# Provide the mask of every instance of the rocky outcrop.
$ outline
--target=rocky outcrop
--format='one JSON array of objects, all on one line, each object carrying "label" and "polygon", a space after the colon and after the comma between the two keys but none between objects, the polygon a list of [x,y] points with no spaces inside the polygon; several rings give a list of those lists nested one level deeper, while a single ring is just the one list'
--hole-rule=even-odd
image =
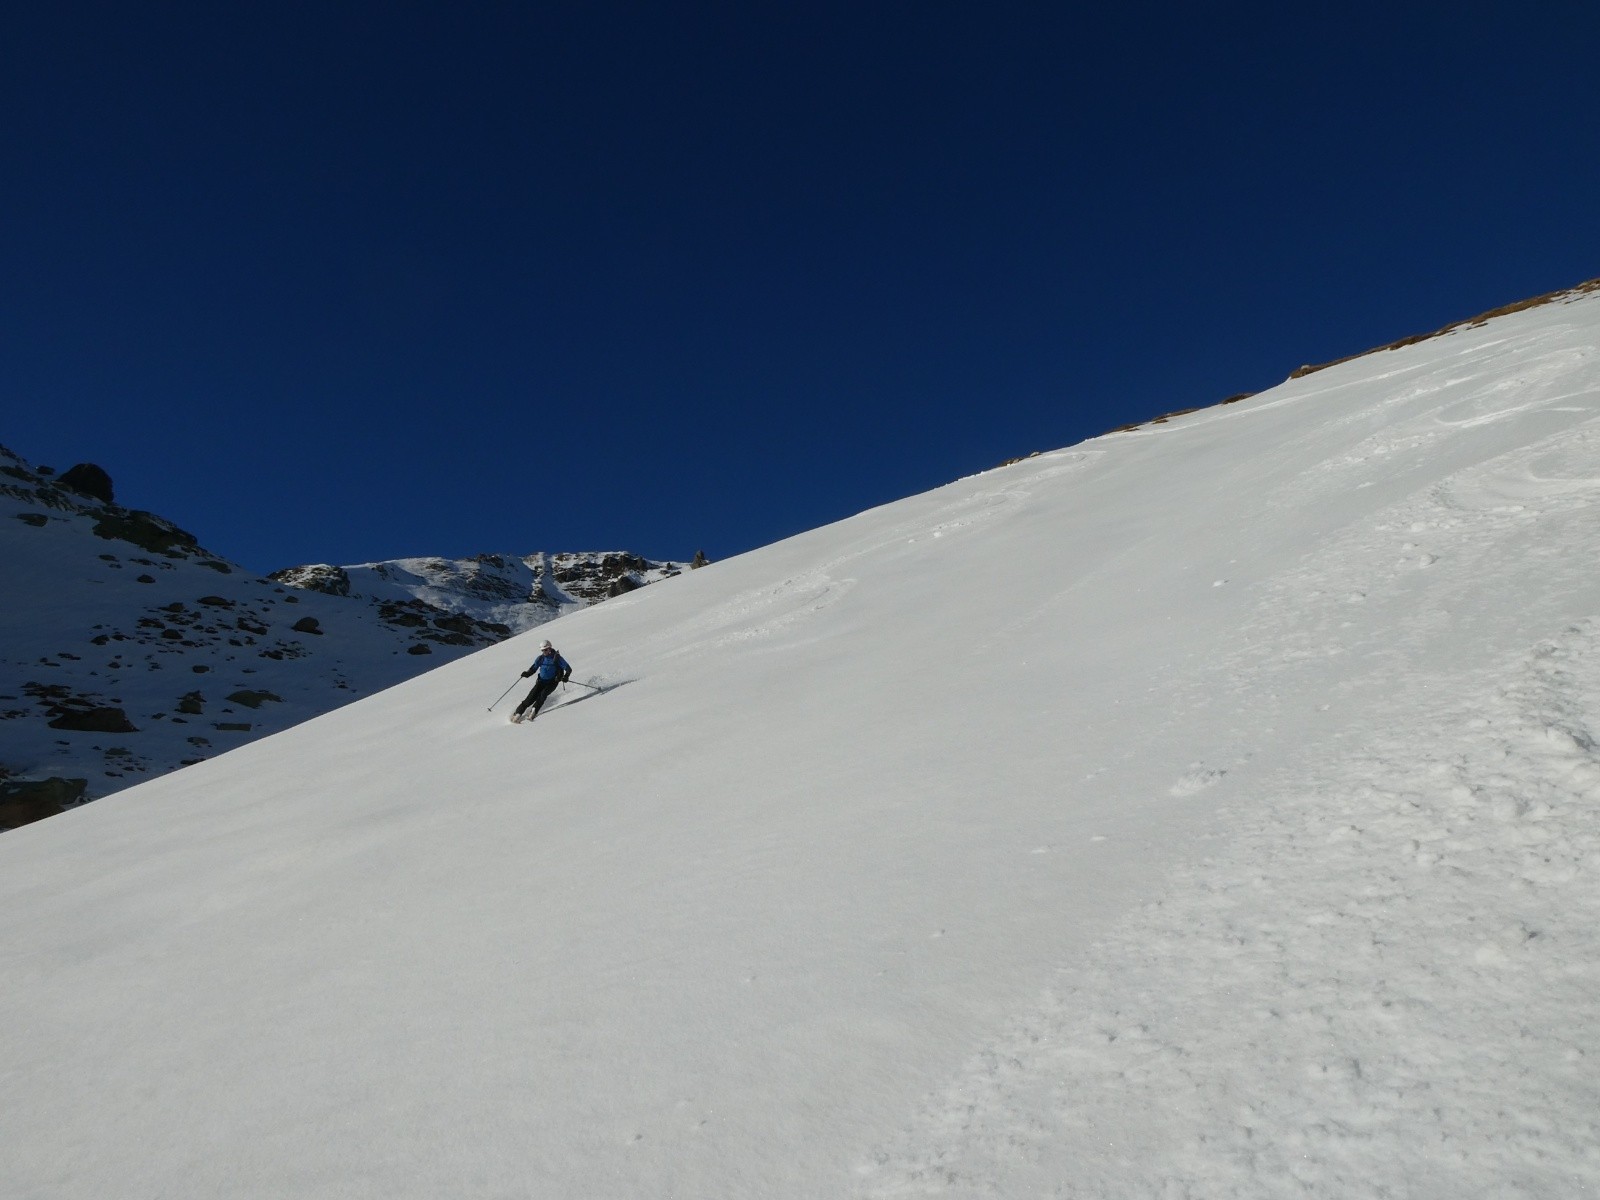
[{"label": "rocky outcrop", "polygon": [[93,533],[104,539],[129,543],[139,549],[171,558],[193,558],[220,573],[231,573],[232,566],[201,548],[195,536],[153,513],[125,508],[112,503],[112,484],[109,474],[94,464],[78,464],[57,478],[46,467],[32,468],[10,450],[0,445],[0,496],[23,502],[34,511],[14,514],[34,526],[44,528],[51,512],[93,518]]},{"label": "rocky outcrop", "polygon": [[79,804],[84,800],[88,784],[85,778],[52,777],[39,780],[0,779],[0,829],[13,828],[55,815]]},{"label": "rocky outcrop", "polygon": [[292,587],[335,596],[349,597],[351,587],[350,577],[343,568],[327,564],[312,564],[288,568],[270,573],[268,578]]},{"label": "rocky outcrop", "polygon": [[92,463],[81,463],[74,466],[59,476],[59,483],[99,500],[106,504],[114,503],[112,477],[102,468]]}]

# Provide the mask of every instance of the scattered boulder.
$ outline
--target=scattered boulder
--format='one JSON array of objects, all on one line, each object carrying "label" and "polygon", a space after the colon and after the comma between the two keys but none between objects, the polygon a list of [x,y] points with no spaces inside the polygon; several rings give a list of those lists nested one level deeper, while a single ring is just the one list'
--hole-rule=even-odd
[{"label": "scattered boulder", "polygon": [[176,710],[181,713],[189,715],[203,715],[205,700],[203,695],[198,689],[185,694],[177,703]]},{"label": "scattered boulder", "polygon": [[112,478],[103,468],[91,463],[79,463],[61,474],[58,480],[60,484],[108,504],[114,503]]},{"label": "scattered boulder", "polygon": [[697,550],[694,558],[689,565],[691,569],[698,569],[709,564],[709,560],[703,550]]},{"label": "scattered boulder", "polygon": [[320,636],[325,632],[320,628],[319,621],[314,617],[307,616],[302,618],[291,626],[292,630],[296,632]]},{"label": "scattered boulder", "polygon": [[414,643],[408,648],[407,653],[413,655],[425,655],[433,653],[428,645],[421,643]]},{"label": "scattered boulder", "polygon": [[48,524],[49,519],[47,515],[41,513],[25,512],[16,515],[19,520],[28,525],[34,527],[43,527]]},{"label": "scattered boulder", "polygon": [[62,730],[86,732],[138,732],[137,727],[132,724],[124,710],[119,707],[104,706],[81,710],[71,710],[64,712],[48,723],[50,728]]},{"label": "scattered boulder", "polygon": [[238,704],[253,709],[259,708],[263,703],[270,702],[282,703],[283,698],[269,691],[239,690],[226,697],[228,702]]},{"label": "scattered boulder", "polygon": [[234,607],[234,602],[223,597],[214,595],[200,597],[197,603],[208,606],[229,608]]}]

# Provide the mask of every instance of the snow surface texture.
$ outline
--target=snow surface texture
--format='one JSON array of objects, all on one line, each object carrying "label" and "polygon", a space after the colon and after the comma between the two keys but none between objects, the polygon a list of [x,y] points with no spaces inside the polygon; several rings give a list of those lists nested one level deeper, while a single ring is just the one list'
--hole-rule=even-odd
[{"label": "snow surface texture", "polygon": [[1343,364],[1242,402],[1025,460],[617,599],[543,627],[601,696],[569,689],[530,727],[484,711],[528,658],[528,637],[493,647],[295,729],[0,839],[0,1193],[17,1197],[979,1197],[1573,1196],[1600,1189],[1600,582],[1592,565],[1600,487],[1600,297],[1587,297]]}]

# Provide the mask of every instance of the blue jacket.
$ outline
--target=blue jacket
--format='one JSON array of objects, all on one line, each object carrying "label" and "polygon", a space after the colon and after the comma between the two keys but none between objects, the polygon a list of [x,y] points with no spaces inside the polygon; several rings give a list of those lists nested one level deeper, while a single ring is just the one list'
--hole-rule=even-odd
[{"label": "blue jacket", "polygon": [[530,667],[526,675],[537,673],[541,679],[548,681],[569,676],[572,668],[560,655],[552,652],[541,654]]}]

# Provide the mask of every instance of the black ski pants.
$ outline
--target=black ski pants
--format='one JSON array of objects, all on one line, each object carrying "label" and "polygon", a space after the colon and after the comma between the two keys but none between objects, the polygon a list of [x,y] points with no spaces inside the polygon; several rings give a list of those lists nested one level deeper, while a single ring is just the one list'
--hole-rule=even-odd
[{"label": "black ski pants", "polygon": [[550,679],[538,678],[530,692],[517,708],[516,712],[520,714],[531,707],[535,717],[545,701],[558,685],[563,681],[558,676]]}]

